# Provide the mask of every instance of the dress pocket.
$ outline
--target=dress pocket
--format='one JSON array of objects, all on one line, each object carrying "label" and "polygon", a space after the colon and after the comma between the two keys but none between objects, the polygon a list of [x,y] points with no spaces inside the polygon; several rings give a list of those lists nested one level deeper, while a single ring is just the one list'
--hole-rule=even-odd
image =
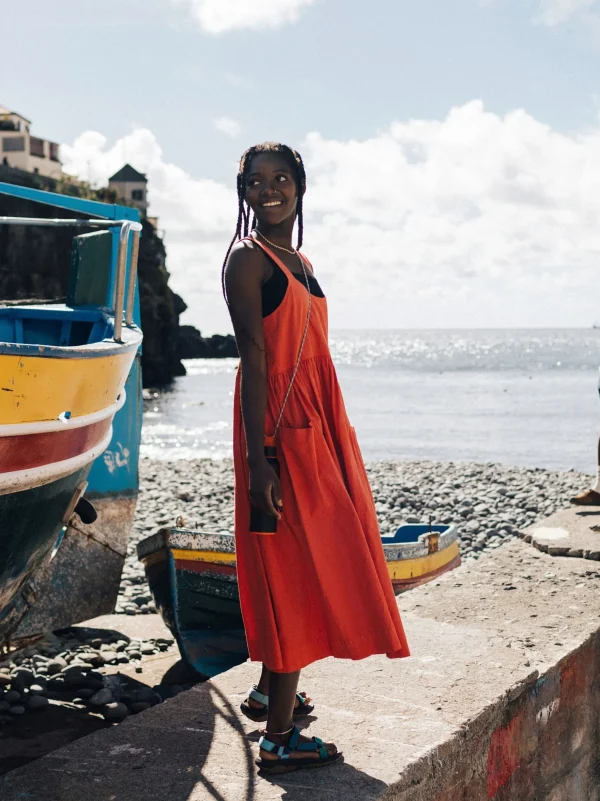
[{"label": "dress pocket", "polygon": [[318,531],[322,525],[331,525],[336,519],[343,520],[346,510],[351,514],[352,504],[340,456],[333,443],[328,443],[321,422],[317,419],[304,428],[280,428],[279,432],[281,456],[281,485],[283,504],[283,520],[291,526],[301,526],[306,530]]},{"label": "dress pocket", "polygon": [[278,434],[277,450],[280,461],[281,473],[280,478],[283,507],[282,515],[284,523],[291,525],[302,525],[309,519],[316,505],[315,501],[318,494],[318,470],[317,451],[315,439],[317,426],[320,430],[319,422],[300,428],[280,427]]}]

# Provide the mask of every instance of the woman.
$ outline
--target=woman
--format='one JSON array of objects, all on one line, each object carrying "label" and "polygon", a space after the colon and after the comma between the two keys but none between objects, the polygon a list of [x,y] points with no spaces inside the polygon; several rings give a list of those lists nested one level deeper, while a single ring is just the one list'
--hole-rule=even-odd
[{"label": "woman", "polygon": [[[358,660],[382,652],[393,658],[408,656],[409,652],[383,554],[374,505],[354,429],[349,424],[328,345],[326,300],[306,258],[300,254],[303,232],[303,198],[306,186],[304,167],[300,155],[286,145],[267,143],[249,148],[242,157],[237,178],[239,222],[223,266],[223,286],[237,340],[241,363],[236,382],[234,413],[235,528],[239,590],[250,658],[263,663],[261,679],[241,708],[250,719],[267,721],[257,765],[266,772],[280,772],[335,763],[341,756],[335,745],[300,736],[293,720],[313,711],[306,694],[297,694],[299,672],[306,665],[329,656]],[[276,533],[258,533],[250,521],[252,507],[276,520]],[[281,476],[265,456],[265,437],[274,435]],[[295,221],[299,222],[297,250],[291,245]]]}]

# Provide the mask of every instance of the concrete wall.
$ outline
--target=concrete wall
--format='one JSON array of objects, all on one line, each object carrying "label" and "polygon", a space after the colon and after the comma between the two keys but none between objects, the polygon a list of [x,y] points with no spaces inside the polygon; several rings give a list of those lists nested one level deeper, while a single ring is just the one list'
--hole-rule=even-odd
[{"label": "concrete wall", "polygon": [[600,634],[596,634],[585,645],[542,676],[531,675],[530,679],[508,693],[502,701],[469,722],[462,733],[405,771],[400,781],[380,797],[385,801],[598,801],[600,797],[600,651]]}]

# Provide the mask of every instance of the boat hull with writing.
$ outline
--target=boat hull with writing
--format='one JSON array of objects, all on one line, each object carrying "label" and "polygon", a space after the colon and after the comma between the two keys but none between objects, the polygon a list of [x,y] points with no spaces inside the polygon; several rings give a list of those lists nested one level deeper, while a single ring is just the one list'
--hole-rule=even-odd
[{"label": "boat hull with writing", "polygon": [[[234,537],[228,533],[210,533],[173,528],[165,528],[138,544],[138,557],[144,565],[147,579],[158,611],[178,642],[182,658],[203,677],[212,677],[246,660],[248,655],[238,593]],[[381,537],[394,591],[399,593],[430,580],[461,564],[457,536],[453,526],[419,526],[402,526],[390,537]]]}]

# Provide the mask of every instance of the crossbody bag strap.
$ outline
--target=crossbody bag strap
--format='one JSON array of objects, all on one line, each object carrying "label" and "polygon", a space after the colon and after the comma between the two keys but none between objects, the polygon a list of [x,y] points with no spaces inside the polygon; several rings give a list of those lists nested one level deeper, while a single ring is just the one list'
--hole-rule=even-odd
[{"label": "crossbody bag strap", "polygon": [[[280,411],[277,419],[272,437],[274,440],[277,435],[286,405],[293,386],[300,363],[302,354],[306,340],[310,321],[312,305],[312,296],[310,290],[310,286],[304,260],[298,251],[296,251],[301,264],[308,294],[308,304],[306,320],[297,358],[287,391],[284,397]],[[243,422],[242,399],[242,385],[241,362],[240,363],[240,412]]]}]

